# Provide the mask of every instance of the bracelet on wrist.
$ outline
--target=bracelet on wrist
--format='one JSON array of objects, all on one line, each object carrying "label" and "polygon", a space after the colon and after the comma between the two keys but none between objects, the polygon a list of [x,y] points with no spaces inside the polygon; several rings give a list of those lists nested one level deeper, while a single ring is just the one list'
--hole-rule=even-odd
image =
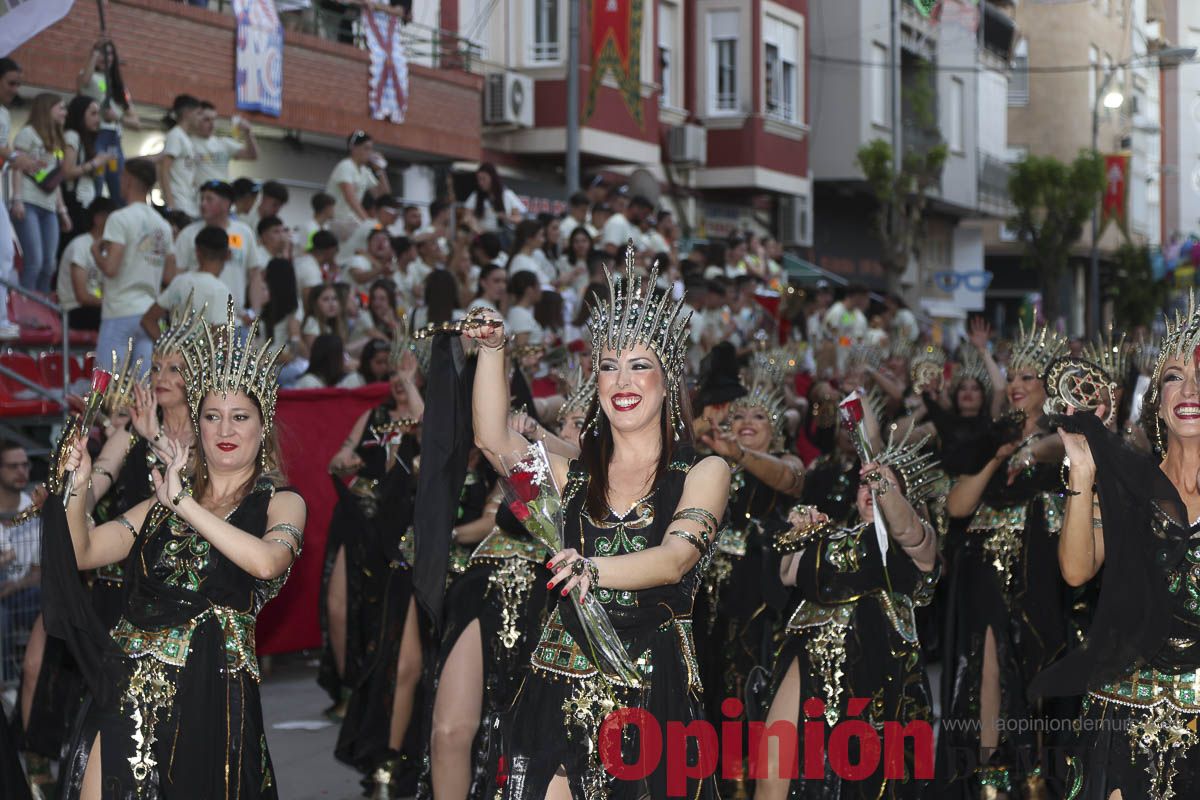
[{"label": "bracelet on wrist", "polygon": [[171,505],[177,508],[184,498],[190,495],[189,489],[185,485],[171,500]]}]

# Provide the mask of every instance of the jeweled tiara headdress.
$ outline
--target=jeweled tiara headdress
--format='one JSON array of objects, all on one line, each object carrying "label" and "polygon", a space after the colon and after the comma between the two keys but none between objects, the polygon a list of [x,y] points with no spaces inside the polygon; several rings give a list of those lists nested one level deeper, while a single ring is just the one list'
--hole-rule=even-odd
[{"label": "jeweled tiara headdress", "polygon": [[787,409],[786,399],[783,392],[779,387],[782,379],[777,370],[769,369],[753,369],[746,384],[747,393],[731,403],[729,412],[730,416],[739,409],[761,408],[767,413],[772,427],[773,437],[778,438],[783,433],[784,415]]},{"label": "jeweled tiara headdress", "polygon": [[658,273],[657,262],[645,279],[635,273],[632,252],[626,250],[625,271],[614,276],[605,266],[605,274],[609,289],[608,298],[598,300],[591,306],[589,327],[591,336],[593,371],[598,373],[601,355],[607,351],[618,353],[638,345],[646,346],[658,357],[666,376],[667,400],[671,423],[679,431],[684,424],[679,412],[681,380],[686,360],[686,340],[691,313],[682,314],[683,300],[673,300],[669,292],[660,292],[655,289]]},{"label": "jeweled tiara headdress", "polygon": [[1197,306],[1195,292],[1189,292],[1185,311],[1178,308],[1173,313],[1167,313],[1165,321],[1165,333],[1159,345],[1157,357],[1154,364],[1150,385],[1143,403],[1143,409],[1157,414],[1157,410],[1162,372],[1167,361],[1194,353],[1200,342],[1200,310]]},{"label": "jeweled tiara headdress", "polygon": [[932,379],[943,374],[946,359],[946,355],[940,346],[930,344],[921,347],[910,357],[910,378],[914,386],[924,386]]},{"label": "jeweled tiara headdress", "polygon": [[1014,343],[1010,363],[1010,369],[1015,370],[1029,369],[1041,376],[1053,360],[1065,354],[1067,350],[1067,342],[1059,333],[1044,325],[1034,325],[1028,332],[1022,323],[1020,327],[1020,334]]},{"label": "jeweled tiara headdress", "polygon": [[405,352],[412,352],[416,358],[418,367],[422,373],[427,373],[432,353],[432,341],[427,338],[417,339],[408,332],[408,320],[406,315],[401,315],[393,333],[389,355],[389,364],[393,369],[398,367]]},{"label": "jeweled tiara headdress", "polygon": [[1103,337],[1097,335],[1096,339],[1085,346],[1083,352],[1083,358],[1100,367],[1112,381],[1120,385],[1128,378],[1132,361],[1132,347],[1126,342],[1126,334],[1122,333],[1119,337],[1115,336],[1111,325]]},{"label": "jeweled tiara headdress", "polygon": [[918,354],[918,349],[915,342],[897,336],[893,336],[889,344],[887,355],[887,359],[900,358],[910,361]]},{"label": "jeweled tiara headdress", "polygon": [[933,451],[927,446],[933,437],[927,435],[918,440],[914,440],[910,431],[897,441],[894,428],[885,449],[874,458],[875,463],[890,467],[902,481],[905,497],[913,505],[926,499],[941,476],[940,462]]},{"label": "jeweled tiara headdress", "polygon": [[153,351],[154,356],[160,357],[186,350],[191,342],[201,333],[201,329],[207,327],[205,323],[206,302],[198,311],[193,308],[194,291],[190,291],[185,300],[169,310],[167,327],[156,340]]},{"label": "jeweled tiara headdress", "polygon": [[882,363],[885,353],[880,347],[863,343],[854,343],[848,349],[844,369],[861,368],[877,369]]},{"label": "jeweled tiara headdress", "polygon": [[971,379],[976,380],[987,394],[992,390],[992,381],[981,353],[977,348],[969,344],[960,349],[959,360],[954,372],[951,385],[955,391],[964,380]]},{"label": "jeweled tiara headdress", "polygon": [[807,344],[803,342],[796,342],[788,345],[776,347],[760,352],[756,352],[753,358],[755,368],[771,369],[777,371],[781,379],[789,379],[804,368],[804,358]]},{"label": "jeweled tiara headdress", "polygon": [[256,318],[243,338],[239,336],[233,302],[230,297],[227,308],[227,322],[221,326],[204,326],[192,345],[182,350],[187,366],[186,385],[189,405],[194,425],[198,425],[201,404],[209,393],[224,395],[241,392],[253,398],[258,404],[263,417],[264,434],[272,429],[278,386],[276,362],[283,348],[273,348],[270,339],[260,345],[254,345],[259,322]]},{"label": "jeweled tiara headdress", "polygon": [[[106,389],[102,402],[103,413],[109,417],[123,409],[131,407],[134,401],[134,387],[144,383],[142,367],[143,359],[139,357],[133,362],[133,340],[129,338],[123,358],[120,358],[116,350],[111,351],[112,364],[111,379]],[[149,373],[145,373],[144,377],[148,378]]]},{"label": "jeweled tiara headdress", "polygon": [[560,423],[571,413],[580,412],[587,413],[597,395],[597,380],[595,372],[584,378],[579,370],[576,375],[573,388],[564,401],[558,412],[558,419]]}]

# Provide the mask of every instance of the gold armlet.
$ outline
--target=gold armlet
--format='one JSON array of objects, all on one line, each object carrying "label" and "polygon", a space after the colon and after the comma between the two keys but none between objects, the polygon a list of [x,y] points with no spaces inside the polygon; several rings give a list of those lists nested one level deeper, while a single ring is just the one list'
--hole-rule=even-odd
[{"label": "gold armlet", "polygon": [[821,538],[834,529],[833,523],[827,521],[823,521],[789,529],[780,534],[776,539],[774,545],[777,552],[787,555],[803,549],[814,540]]},{"label": "gold armlet", "polygon": [[681,538],[697,549],[702,558],[707,555],[709,548],[707,542],[691,532],[683,529],[670,529],[667,534]]}]

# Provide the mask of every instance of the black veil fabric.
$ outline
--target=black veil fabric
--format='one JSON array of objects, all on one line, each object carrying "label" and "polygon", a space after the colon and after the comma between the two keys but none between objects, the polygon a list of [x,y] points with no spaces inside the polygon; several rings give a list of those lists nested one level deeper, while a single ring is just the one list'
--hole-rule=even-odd
[{"label": "black veil fabric", "polygon": [[[1173,606],[1164,572],[1181,559],[1188,542],[1187,511],[1176,490],[1153,457],[1128,447],[1093,415],[1052,416],[1051,423],[1067,432],[1085,434],[1095,463],[1103,525],[1105,570],[1093,621],[1083,644],[1036,676],[1027,690],[1031,698],[1078,695],[1116,680],[1152,659],[1167,641]],[[1154,533],[1153,516],[1156,505],[1179,523],[1162,536]]]},{"label": "black veil fabric", "polygon": [[432,337],[430,365],[425,384],[425,413],[422,421],[421,460],[416,492],[418,500],[413,516],[415,555],[413,570],[414,592],[418,602],[437,628],[441,626],[446,574],[449,560],[450,534],[456,519],[457,505],[466,474],[468,457],[473,441],[469,392],[463,381],[464,357],[460,342],[456,336],[436,335]]},{"label": "black veil fabric", "polygon": [[114,672],[120,663],[120,652],[96,610],[89,593],[81,580],[63,504],[61,498],[50,494],[42,506],[42,536],[41,609],[47,634],[63,639],[84,676],[88,689],[101,705],[107,706],[115,698],[121,684],[121,674]]}]

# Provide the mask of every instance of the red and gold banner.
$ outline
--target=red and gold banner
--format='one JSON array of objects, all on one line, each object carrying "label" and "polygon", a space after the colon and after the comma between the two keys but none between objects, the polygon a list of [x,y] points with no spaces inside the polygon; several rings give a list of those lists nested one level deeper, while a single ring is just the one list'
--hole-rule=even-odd
[{"label": "red and gold banner", "polygon": [[1101,203],[1100,230],[1104,230],[1110,221],[1115,221],[1121,231],[1128,236],[1128,191],[1130,160],[1130,153],[1120,153],[1104,155],[1105,188]]},{"label": "red and gold banner", "polygon": [[591,58],[591,75],[587,103],[581,120],[586,122],[594,112],[597,92],[605,75],[611,72],[618,85],[623,99],[632,116],[640,127],[643,123],[641,88],[641,47],[643,12],[643,0],[590,0]]}]

